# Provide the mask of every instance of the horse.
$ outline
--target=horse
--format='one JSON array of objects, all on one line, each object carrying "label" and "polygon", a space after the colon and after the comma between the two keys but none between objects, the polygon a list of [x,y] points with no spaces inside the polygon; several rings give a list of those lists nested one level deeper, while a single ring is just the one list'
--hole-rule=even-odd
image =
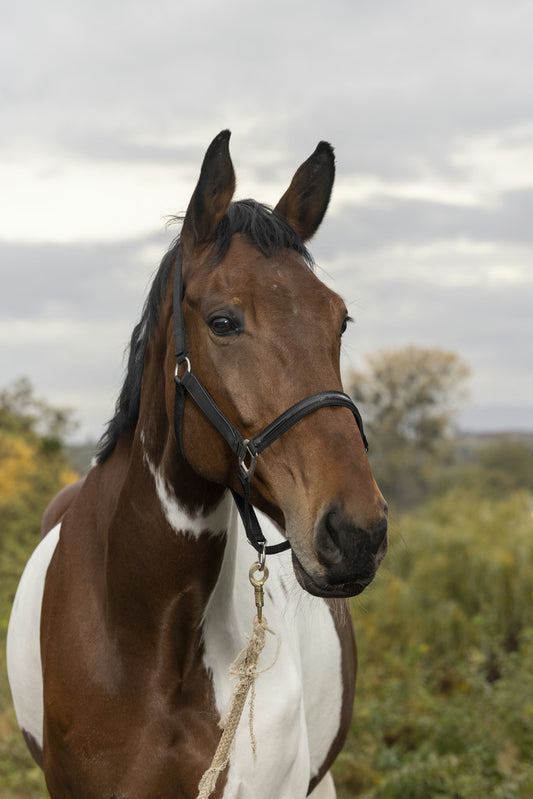
[{"label": "horse", "polygon": [[333,148],[324,141],[298,169],[275,209],[252,200],[234,201],[235,175],[229,149],[230,131],[221,131],[208,148],[178,236],[162,260],[131,338],[123,385],[88,475],[53,499],[43,518],[43,537],[25,569],[15,597],[8,633],[8,671],[17,719],[33,757],[41,767],[52,799],[193,799],[221,739],[219,721],[228,711],[235,686],[229,668],[244,647],[258,609],[248,578],[250,567],[263,574],[266,639],[248,704],[257,750],[255,755],[244,718],[237,727],[228,762],[219,775],[212,795],[218,799],[300,799],[330,799],[336,795],[330,769],[346,738],[353,712],[357,654],[347,600],[370,584],[387,549],[387,507],[371,472],[360,414],[341,387],[340,342],[349,319],[344,301],[318,278],[306,243],[319,228],[329,203],[336,169]]}]

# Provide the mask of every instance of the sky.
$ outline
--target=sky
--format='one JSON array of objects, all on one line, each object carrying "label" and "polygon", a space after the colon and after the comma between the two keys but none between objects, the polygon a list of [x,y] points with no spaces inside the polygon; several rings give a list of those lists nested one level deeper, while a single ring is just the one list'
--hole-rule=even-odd
[{"label": "sky", "polygon": [[55,406],[72,408],[78,421],[77,440],[98,439],[110,417],[123,376],[125,349],[156,267],[178,231],[168,219],[186,210],[207,145],[222,128],[232,130],[230,147],[237,175],[237,198],[251,197],[275,206],[298,166],[323,139],[335,146],[338,174],[328,213],[310,247],[325,281],[343,296],[355,321],[344,339],[343,370],[363,367],[367,353],[412,344],[455,351],[470,368],[469,398],[457,421],[462,430],[533,430],[533,3],[529,0],[384,0],[270,1],[219,0],[95,0],[3,1],[0,34],[0,390],[25,375],[39,395]]}]

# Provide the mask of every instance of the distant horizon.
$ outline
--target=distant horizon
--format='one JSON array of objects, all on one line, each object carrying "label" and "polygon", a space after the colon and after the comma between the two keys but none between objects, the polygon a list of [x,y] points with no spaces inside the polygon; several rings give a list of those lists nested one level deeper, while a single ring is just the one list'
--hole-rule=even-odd
[{"label": "distant horizon", "polygon": [[[454,435],[459,436],[498,436],[513,435],[529,437],[533,435],[533,407],[523,406],[518,407],[508,406],[488,406],[486,407],[468,407],[458,414],[458,418],[454,426]],[[103,423],[101,433],[92,435],[74,431],[72,435],[68,436],[65,442],[67,446],[83,446],[96,445],[103,434],[105,427]]]},{"label": "distant horizon", "polygon": [[492,435],[517,433],[527,435],[533,434],[533,406],[511,406],[496,405],[490,406],[467,407],[458,414],[459,418],[458,425],[460,432]]}]

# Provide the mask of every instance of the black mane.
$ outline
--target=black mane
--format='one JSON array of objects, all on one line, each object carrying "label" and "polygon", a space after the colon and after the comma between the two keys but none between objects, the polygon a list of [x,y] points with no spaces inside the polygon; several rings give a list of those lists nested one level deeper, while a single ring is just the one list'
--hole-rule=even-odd
[{"label": "black mane", "polygon": [[[169,281],[180,245],[179,236],[163,258],[147,297],[138,323],[132,332],[125,378],[115,408],[115,412],[98,444],[96,456],[97,463],[103,463],[112,453],[120,436],[127,430],[135,427],[139,414],[141,387],[145,355],[148,342],[159,320],[159,309]],[[213,256],[216,263],[220,262],[228,252],[233,235],[240,233],[245,235],[249,242],[265,256],[270,257],[282,248],[290,248],[299,253],[311,269],[314,264],[311,255],[285,220],[268,207],[253,200],[243,200],[232,203],[217,229],[215,240],[213,244]]]}]

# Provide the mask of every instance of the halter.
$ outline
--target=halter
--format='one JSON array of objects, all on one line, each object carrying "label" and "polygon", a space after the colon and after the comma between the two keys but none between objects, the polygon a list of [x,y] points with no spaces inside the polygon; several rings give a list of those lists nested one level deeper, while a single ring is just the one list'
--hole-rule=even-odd
[{"label": "halter", "polygon": [[[225,440],[238,458],[238,473],[242,491],[242,496],[232,489],[232,494],[244,525],[248,541],[261,555],[264,562],[265,555],[276,554],[291,548],[288,540],[276,545],[268,546],[253,507],[250,502],[250,485],[259,455],[302,418],[326,406],[343,406],[352,411],[366,450],[368,446],[360,413],[350,397],[345,393],[334,390],[319,392],[297,402],[251,439],[245,439],[239,431],[223,413],[193,372],[189,358],[183,312],[183,285],[182,268],[183,258],[181,247],[178,252],[175,269],[173,304],[175,350],[177,362],[175,373],[176,386],[174,424],[177,442],[184,457],[182,430],[185,393],[189,395],[215,428]],[[180,377],[179,367],[186,364],[186,371]]]}]

